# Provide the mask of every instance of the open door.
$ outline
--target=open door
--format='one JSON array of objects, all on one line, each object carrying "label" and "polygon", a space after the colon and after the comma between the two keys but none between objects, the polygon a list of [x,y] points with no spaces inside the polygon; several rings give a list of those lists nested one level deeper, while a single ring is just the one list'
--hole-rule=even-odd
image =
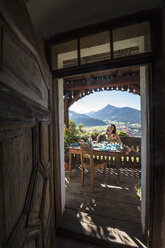
[{"label": "open door", "polygon": [[38,45],[24,5],[22,1],[15,1],[13,7],[11,1],[2,1],[1,5],[0,22],[0,124],[0,220],[0,247],[18,247],[34,248],[49,247],[54,240],[55,233],[54,200],[53,166],[52,159],[52,144],[51,105],[51,76],[46,61],[40,57],[42,52]]}]

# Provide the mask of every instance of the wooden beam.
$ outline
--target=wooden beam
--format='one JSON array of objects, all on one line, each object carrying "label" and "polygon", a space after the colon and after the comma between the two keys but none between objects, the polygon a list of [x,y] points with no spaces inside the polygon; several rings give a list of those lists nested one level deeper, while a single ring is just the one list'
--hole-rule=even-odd
[{"label": "wooden beam", "polygon": [[142,65],[153,62],[155,57],[151,52],[143,54],[139,54],[128,56],[122,57],[111,60],[112,59],[86,64],[81,64],[83,65],[68,68],[53,70],[52,71],[52,77],[55,78],[63,78],[69,76],[97,71],[100,71],[110,69],[115,69],[124,67],[129,66],[133,66]]},{"label": "wooden beam", "polygon": [[128,74],[132,75],[130,74],[138,75],[136,74],[140,73],[139,68],[139,66],[136,66],[132,67],[126,67],[118,69],[113,69],[100,71],[96,71],[96,72],[80,74],[74,75],[67,77],[64,78],[66,82],[67,81],[78,80],[82,80],[84,79],[88,80],[95,77],[104,77],[117,75],[117,77],[120,77],[127,74],[130,75]]},{"label": "wooden beam", "polygon": [[78,62],[78,66],[80,66],[81,62],[80,48],[80,40],[78,37],[77,42],[77,54]]},{"label": "wooden beam", "polygon": [[138,86],[134,85],[130,85],[128,86],[136,91],[136,94],[137,92],[140,96],[140,88]]},{"label": "wooden beam", "polygon": [[77,94],[72,100],[73,101],[69,102],[68,108],[69,107],[79,98],[79,96],[86,90],[82,89],[84,90],[80,90]]},{"label": "wooden beam", "polygon": [[125,86],[124,85],[140,84],[140,77],[138,76],[131,76],[129,77],[123,77],[111,79],[105,79],[98,81],[100,80],[87,80],[86,82],[82,83],[78,83],[70,86],[67,84],[64,85],[65,92],[66,91],[70,91],[84,89],[105,88],[103,87]]},{"label": "wooden beam", "polygon": [[113,41],[113,32],[111,28],[110,33],[110,49],[111,59],[114,59],[114,54]]},{"label": "wooden beam", "polygon": [[64,105],[64,124],[65,124],[67,128],[69,128],[69,124],[68,111],[69,106],[68,99],[68,92],[65,96]]},{"label": "wooden beam", "polygon": [[54,186],[56,190],[55,189],[54,195],[55,199],[55,203],[56,211],[55,210],[56,218],[56,226],[59,226],[60,220],[62,215],[61,202],[61,178],[60,163],[61,165],[60,158],[60,143],[59,124],[59,107],[58,94],[59,90],[57,80],[52,84],[52,114],[53,134],[53,161],[54,165],[53,166]]}]

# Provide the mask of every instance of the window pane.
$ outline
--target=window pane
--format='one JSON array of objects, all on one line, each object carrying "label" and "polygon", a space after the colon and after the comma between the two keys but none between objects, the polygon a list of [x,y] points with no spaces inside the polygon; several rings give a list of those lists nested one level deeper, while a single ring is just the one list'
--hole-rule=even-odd
[{"label": "window pane", "polygon": [[114,58],[132,55],[135,54],[150,52],[151,51],[150,36],[150,27],[149,22],[144,22],[146,23],[141,23],[133,25],[120,28],[113,30],[113,44],[114,54]]},{"label": "window pane", "polygon": [[79,65],[78,64],[77,46],[77,40],[73,40],[66,42],[62,43],[52,46],[51,55],[52,53],[52,69],[58,69],[70,67]]},{"label": "window pane", "polygon": [[89,36],[84,37],[80,39],[80,50],[81,64],[91,63],[93,62],[105,60],[110,59],[110,36],[109,31],[105,32],[104,32]]}]

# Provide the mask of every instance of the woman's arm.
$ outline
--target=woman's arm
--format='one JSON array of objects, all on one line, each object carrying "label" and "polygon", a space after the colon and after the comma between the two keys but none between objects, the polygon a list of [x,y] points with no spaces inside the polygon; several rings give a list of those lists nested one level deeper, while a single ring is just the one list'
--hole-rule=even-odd
[{"label": "woman's arm", "polygon": [[118,134],[115,134],[115,140],[120,143],[121,143],[121,140]]},{"label": "woman's arm", "polygon": [[101,137],[107,133],[105,132],[102,133],[97,136],[97,142],[101,141],[100,140],[100,136]]},{"label": "woman's arm", "polygon": [[121,140],[118,134],[117,133],[117,137],[120,144],[121,142]]}]

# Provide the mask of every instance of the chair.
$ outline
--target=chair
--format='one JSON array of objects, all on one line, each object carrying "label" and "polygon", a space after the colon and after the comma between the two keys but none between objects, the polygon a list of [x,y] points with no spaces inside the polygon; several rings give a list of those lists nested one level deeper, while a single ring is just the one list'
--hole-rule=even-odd
[{"label": "chair", "polygon": [[85,168],[89,170],[91,170],[91,193],[95,192],[94,191],[94,174],[97,169],[104,168],[104,184],[107,185],[107,162],[94,161],[93,158],[93,150],[91,145],[86,143],[82,143],[80,144],[81,156],[81,163],[82,167],[81,176],[81,183],[83,187],[84,185],[84,170]]}]

